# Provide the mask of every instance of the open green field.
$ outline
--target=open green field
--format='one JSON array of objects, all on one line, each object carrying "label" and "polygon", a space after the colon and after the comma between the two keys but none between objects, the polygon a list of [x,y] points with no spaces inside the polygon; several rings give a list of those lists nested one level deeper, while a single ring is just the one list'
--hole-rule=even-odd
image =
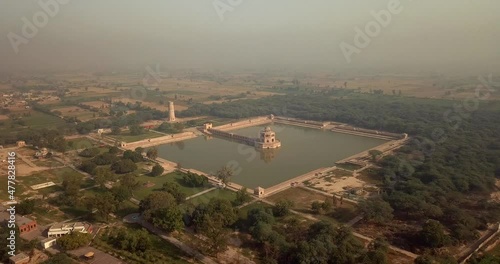
[{"label": "open green field", "polygon": [[73,150],[77,150],[94,147],[98,145],[97,142],[96,142],[85,137],[79,137],[81,138],[76,138],[68,140],[67,141],[68,148]]},{"label": "open green field", "polygon": [[108,136],[118,140],[121,141],[126,142],[128,143],[146,139],[154,138],[163,136],[165,135],[156,132],[150,131],[146,131],[145,133],[138,135],[132,135],[128,132],[118,135],[114,135],[108,134]]},{"label": "open green field", "polygon": [[218,198],[226,200],[233,202],[236,198],[236,193],[232,191],[225,189],[215,189],[211,191],[199,196],[193,198],[187,201],[191,204],[196,205],[204,203],[208,203],[212,198]]},{"label": "open green field", "polygon": [[33,161],[34,164],[38,166],[45,167],[55,167],[62,166],[64,165],[60,162],[54,159],[44,159],[42,160],[37,160]]},{"label": "open green field", "polygon": [[23,116],[23,120],[26,122],[26,126],[28,126],[32,128],[36,128],[51,127],[53,128],[59,125],[61,125],[65,123],[63,119],[54,116],[39,112],[33,111],[32,111],[30,116],[24,117]]},{"label": "open green field", "polygon": [[37,129],[42,128],[55,128],[65,124],[65,121],[63,119],[50,115],[32,110],[30,112],[30,116],[24,116],[20,119],[25,123],[21,125],[16,123],[16,121],[11,120],[7,120],[0,122],[0,132],[10,133],[26,129],[26,127]]},{"label": "open green field", "polygon": [[63,179],[65,175],[74,175],[83,178],[83,175],[76,171],[67,167],[62,168],[53,169],[37,172],[29,176],[19,177],[18,180],[23,184],[29,186],[33,185],[47,182],[52,181],[57,184],[58,183],[62,183]]},{"label": "open green field", "polygon": [[[200,192],[209,188],[210,187],[190,187],[185,185],[182,179],[183,174],[178,172],[171,172],[173,173],[165,174],[161,176],[154,177],[146,175],[142,175],[136,178],[141,182],[140,186],[142,186],[137,190],[133,194],[135,198],[140,200],[144,198],[152,192],[158,189],[162,188],[163,184],[167,182],[172,182],[178,184],[180,191],[184,193],[186,196],[190,196]],[[154,186],[148,188],[142,184],[148,183],[154,183]]]}]

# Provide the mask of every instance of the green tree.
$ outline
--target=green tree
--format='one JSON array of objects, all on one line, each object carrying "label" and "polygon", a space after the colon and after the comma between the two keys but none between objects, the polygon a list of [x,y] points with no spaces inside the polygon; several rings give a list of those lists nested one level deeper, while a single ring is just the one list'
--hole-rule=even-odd
[{"label": "green tree", "polygon": [[373,150],[369,150],[368,152],[371,157],[372,161],[376,161],[383,153],[382,151],[375,149],[371,149]]},{"label": "green tree", "polygon": [[88,161],[83,161],[79,167],[79,169],[87,173],[92,174],[94,173],[94,171],[97,167],[97,165],[91,160],[86,160]]},{"label": "green tree", "polygon": [[118,147],[114,146],[111,146],[110,148],[109,146],[108,153],[113,154],[115,155],[119,153],[119,151],[120,151]]},{"label": "green tree", "polygon": [[148,150],[146,154],[146,156],[150,159],[155,160],[158,156],[158,149],[155,147],[153,147],[149,149]]},{"label": "green tree", "polygon": [[245,187],[242,187],[241,189],[236,192],[236,198],[234,202],[234,204],[238,206],[241,205],[242,205],[252,200],[252,198]]},{"label": "green tree", "polygon": [[152,169],[151,174],[150,172],[151,176],[159,176],[163,174],[164,170],[163,166],[159,165],[160,164],[155,164]]},{"label": "green tree", "polygon": [[129,125],[129,130],[131,135],[140,135],[145,133],[144,128],[138,125],[131,125],[130,127]]},{"label": "green tree", "polygon": [[137,165],[132,161],[128,159],[124,159],[116,162],[111,165],[111,169],[115,171],[115,173],[119,174],[123,174],[135,171],[136,169],[137,171]]},{"label": "green tree", "polygon": [[171,232],[182,229],[184,225],[183,222],[183,215],[182,211],[178,208],[179,207],[175,205],[168,208],[160,208],[155,210],[151,212],[151,214],[149,218],[154,226],[162,229],[167,232]]},{"label": "green tree", "polygon": [[142,152],[143,154],[145,149],[142,147],[136,147],[134,151],[142,155]]},{"label": "green tree", "polygon": [[289,214],[291,209],[294,205],[294,204],[292,201],[288,200],[281,200],[277,202],[276,203],[273,207],[273,214],[278,217],[281,217]]},{"label": "green tree", "polygon": [[134,151],[128,150],[126,150],[123,154],[123,158],[126,159],[128,159],[134,162],[135,163],[140,162],[144,160],[142,154],[139,153]]},{"label": "green tree", "polygon": [[110,214],[115,212],[117,208],[117,202],[114,196],[111,193],[108,192],[104,193],[100,193],[88,199],[87,204],[87,208],[97,216],[107,222],[109,221]]},{"label": "green tree", "polygon": [[378,224],[382,224],[385,223],[393,218],[393,210],[389,203],[379,198],[374,199],[366,200],[359,203],[358,205],[366,220],[374,222]]},{"label": "green tree", "polygon": [[17,204],[16,207],[16,213],[18,213],[22,215],[27,215],[33,213],[33,211],[36,205],[36,200],[34,199],[26,199]]},{"label": "green tree", "polygon": [[181,192],[180,187],[177,183],[171,182],[165,182],[162,187],[161,190],[162,191],[169,193],[173,196],[178,204],[183,203],[186,199],[186,197],[185,193]]},{"label": "green tree", "polygon": [[96,165],[107,165],[111,164],[117,160],[118,159],[114,154],[108,153],[102,153],[104,154],[100,154],[94,157],[92,160]]},{"label": "green tree", "polygon": [[99,154],[100,152],[98,148],[87,148],[78,153],[79,156],[84,157],[93,157]]},{"label": "green tree", "polygon": [[112,171],[108,168],[105,167],[95,168],[94,178],[95,182],[102,188],[105,188],[105,184],[106,182],[114,180],[115,176]]},{"label": "green tree", "polygon": [[448,243],[448,236],[445,234],[443,225],[438,221],[434,220],[427,220],[424,224],[419,234],[423,244],[432,248],[441,247]]},{"label": "green tree", "polygon": [[122,132],[121,131],[120,127],[116,126],[113,126],[111,129],[111,134],[114,135],[118,135]]},{"label": "green tree", "polygon": [[87,233],[73,232],[71,233],[63,236],[59,238],[58,237],[57,243],[59,246],[65,250],[73,250],[84,246],[89,244],[91,240],[91,235]]},{"label": "green tree", "polygon": [[163,208],[174,208],[177,204],[176,200],[170,193],[166,192],[154,192],[149,194],[146,198],[140,201],[139,208],[140,212],[144,215],[147,220],[152,212],[158,209]]},{"label": "green tree", "polygon": [[227,184],[230,180],[233,175],[233,171],[229,167],[225,166],[223,167],[217,171],[215,176],[219,179],[222,183]]},{"label": "green tree", "polygon": [[47,261],[42,262],[42,264],[70,264],[74,263],[74,260],[66,254],[64,253],[59,253],[55,255],[46,260]]},{"label": "green tree", "polygon": [[63,180],[62,184],[64,195],[64,197],[63,197],[65,201],[72,205],[76,204],[77,201],[80,196],[80,190],[82,182],[82,178],[78,175],[72,174],[68,174],[64,176],[63,175]]},{"label": "green tree", "polygon": [[117,186],[113,186],[111,190],[113,195],[115,199],[119,204],[130,199],[132,196],[132,189],[129,187],[123,184],[121,184]]},{"label": "green tree", "polygon": [[208,178],[204,176],[189,172],[183,174],[183,180],[182,178],[183,183],[185,186],[194,187],[202,187],[208,184]]}]

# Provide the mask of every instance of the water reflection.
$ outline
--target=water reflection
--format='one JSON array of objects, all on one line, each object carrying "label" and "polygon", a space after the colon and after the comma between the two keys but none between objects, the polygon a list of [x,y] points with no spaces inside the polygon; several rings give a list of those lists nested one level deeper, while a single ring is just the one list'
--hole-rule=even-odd
[{"label": "water reflection", "polygon": [[279,150],[279,148],[275,148],[277,149],[258,149],[258,150],[260,153],[260,159],[264,161],[266,163],[270,163],[276,156]]}]

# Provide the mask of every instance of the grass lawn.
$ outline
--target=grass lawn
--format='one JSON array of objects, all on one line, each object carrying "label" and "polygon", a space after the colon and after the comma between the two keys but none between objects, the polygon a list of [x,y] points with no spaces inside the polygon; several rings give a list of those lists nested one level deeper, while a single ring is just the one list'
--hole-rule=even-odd
[{"label": "grass lawn", "polygon": [[69,149],[77,150],[81,149],[90,148],[94,147],[98,145],[97,142],[96,142],[85,137],[80,137],[82,138],[77,138],[66,141]]},{"label": "grass lawn", "polygon": [[101,194],[108,191],[108,190],[103,189],[99,187],[94,187],[96,188],[91,188],[84,191],[83,192],[83,196],[88,197],[93,197],[97,195],[97,194]]},{"label": "grass lawn", "polygon": [[49,127],[53,128],[59,125],[61,125],[65,123],[63,119],[50,115],[44,113],[33,111],[31,111],[31,116],[23,117],[24,122],[25,121],[26,125],[32,128],[36,128]]},{"label": "grass lawn", "polygon": [[145,133],[138,135],[132,135],[128,132],[118,135],[112,135],[108,134],[108,136],[109,136],[120,141],[123,141],[128,143],[146,139],[160,137],[165,135],[156,132],[150,131],[146,131]]},{"label": "grass lawn", "polygon": [[63,164],[56,160],[52,159],[44,159],[42,160],[37,160],[33,161],[34,164],[38,166],[45,167],[55,167],[62,166]]},{"label": "grass lawn", "polygon": [[55,183],[62,183],[64,175],[75,175],[79,177],[83,178],[83,175],[76,171],[70,168],[66,167],[62,168],[46,170],[35,173],[29,176],[21,177],[18,178],[20,182],[21,182],[25,185],[29,186],[37,184],[44,183],[49,181],[53,181]]},{"label": "grass lawn", "polygon": [[189,203],[196,206],[197,205],[203,203],[207,203],[213,198],[218,198],[226,200],[233,202],[236,198],[236,193],[232,191],[225,189],[216,189],[199,196],[198,196],[187,201]]},{"label": "grass lawn", "polygon": [[[189,196],[193,195],[209,188],[210,187],[191,187],[184,185],[182,180],[183,174],[176,172],[171,173],[160,176],[154,177],[146,175],[142,175],[136,178],[141,182],[140,186],[142,186],[137,190],[133,194],[135,198],[140,200],[144,198],[152,192],[161,188],[165,182],[172,182],[178,184],[180,191]],[[154,186],[150,187],[147,187],[142,184],[148,183],[154,183]]]},{"label": "grass lawn", "polygon": [[31,116],[23,116],[22,119],[25,123],[21,126],[11,119],[0,122],[0,132],[6,135],[14,133],[26,129],[26,127],[37,129],[42,128],[48,128],[55,129],[60,126],[65,124],[65,121],[63,119],[50,115],[32,110],[31,111]]},{"label": "grass lawn", "polygon": [[116,212],[116,215],[119,216],[120,219],[130,214],[139,212],[139,206],[135,204],[130,201],[124,201],[120,206]]}]

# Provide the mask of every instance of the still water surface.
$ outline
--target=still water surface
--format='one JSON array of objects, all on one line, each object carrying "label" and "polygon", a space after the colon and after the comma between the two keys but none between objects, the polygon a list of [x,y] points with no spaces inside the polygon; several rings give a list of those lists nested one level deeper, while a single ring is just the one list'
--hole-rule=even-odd
[{"label": "still water surface", "polygon": [[[180,163],[183,168],[193,168],[208,173],[214,173],[223,166],[227,165],[236,172],[231,181],[249,188],[260,186],[266,188],[321,167],[332,166],[337,161],[382,144],[385,140],[357,136],[289,125],[274,124],[270,127],[275,131],[278,139],[283,143],[281,149],[260,151],[250,146],[215,137],[209,139],[203,136],[179,142],[166,144],[158,146],[159,157],[172,161]],[[256,126],[230,131],[237,134],[253,137],[257,137],[259,131],[266,126]]]}]

